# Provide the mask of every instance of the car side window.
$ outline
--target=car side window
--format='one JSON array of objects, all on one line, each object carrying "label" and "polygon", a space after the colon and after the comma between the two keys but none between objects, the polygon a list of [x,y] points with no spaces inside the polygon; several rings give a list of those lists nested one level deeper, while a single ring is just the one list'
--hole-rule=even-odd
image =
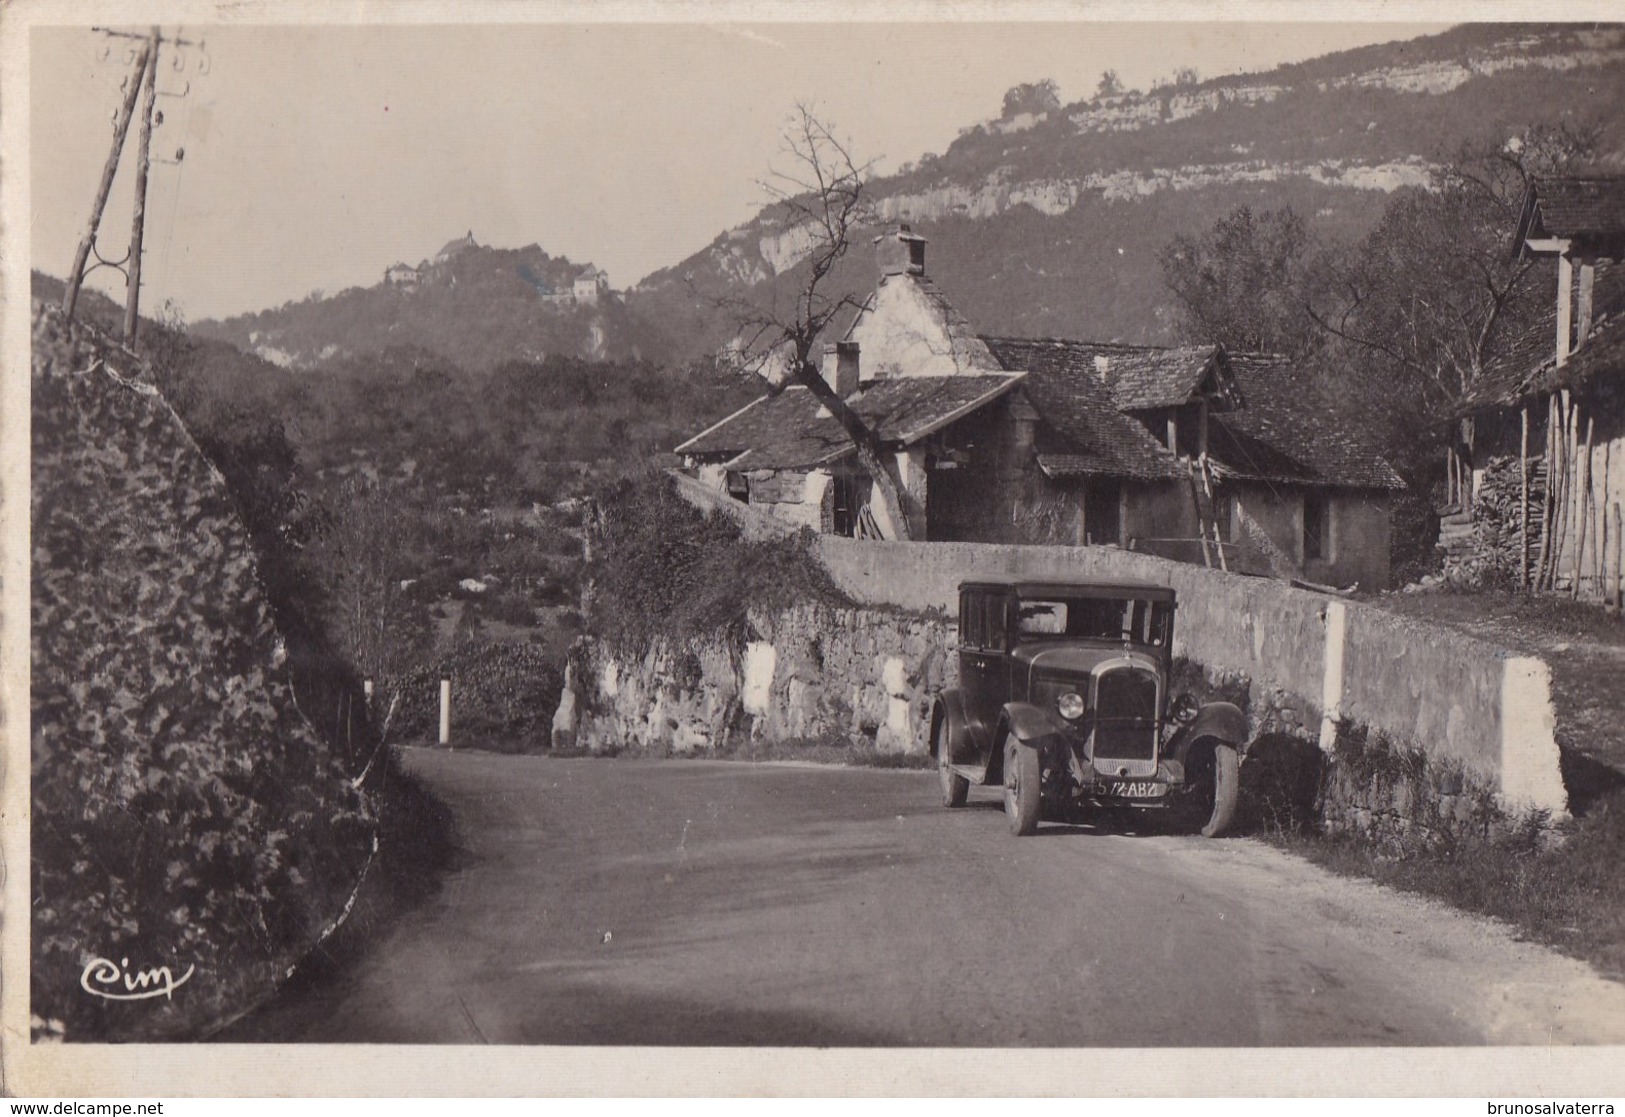
[{"label": "car side window", "polygon": [[969,591],[961,595],[960,626],[960,643],[963,648],[978,649],[984,646],[984,619],[983,615],[985,594]]},{"label": "car side window", "polygon": [[985,596],[986,605],[984,614],[985,636],[983,647],[993,652],[1003,652],[1008,650],[1007,599],[1003,594],[991,593]]}]

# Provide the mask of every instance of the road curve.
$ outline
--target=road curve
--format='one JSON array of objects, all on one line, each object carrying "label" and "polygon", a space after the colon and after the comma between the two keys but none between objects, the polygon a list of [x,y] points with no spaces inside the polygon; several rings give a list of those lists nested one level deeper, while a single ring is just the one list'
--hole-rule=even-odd
[{"label": "road curve", "polygon": [[1625,987],[1599,978],[1585,965],[1516,939],[1508,928],[1362,882],[1337,878],[1262,844],[1045,826],[1032,838],[1011,838],[992,793],[977,789],[963,811],[940,808],[933,773],[718,762],[563,759],[409,750],[406,762],[454,812],[462,853],[430,899],[406,913],[356,962],[321,985],[288,992],[220,1037],[234,1041],[823,1046],[1247,1046],[1625,1043]]}]

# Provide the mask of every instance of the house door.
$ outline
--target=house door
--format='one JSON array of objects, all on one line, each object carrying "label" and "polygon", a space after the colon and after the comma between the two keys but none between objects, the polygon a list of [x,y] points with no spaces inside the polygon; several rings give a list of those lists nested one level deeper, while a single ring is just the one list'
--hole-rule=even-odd
[{"label": "house door", "polygon": [[1084,530],[1086,543],[1098,544],[1121,544],[1121,514],[1122,492],[1120,483],[1105,479],[1090,479],[1085,486]]}]

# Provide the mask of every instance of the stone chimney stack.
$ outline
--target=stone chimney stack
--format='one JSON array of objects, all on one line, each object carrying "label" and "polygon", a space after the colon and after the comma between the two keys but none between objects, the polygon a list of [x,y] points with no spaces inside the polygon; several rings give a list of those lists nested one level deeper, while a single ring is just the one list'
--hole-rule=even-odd
[{"label": "stone chimney stack", "polygon": [[877,247],[877,261],[881,277],[905,274],[924,276],[925,272],[925,255],[926,239],[913,233],[909,224],[901,223],[891,226],[874,241]]},{"label": "stone chimney stack", "polygon": [[844,399],[858,391],[860,386],[859,342],[842,341],[835,343],[826,343],[823,350],[822,374],[827,383]]},{"label": "stone chimney stack", "polygon": [[1110,372],[1110,360],[1108,356],[1101,354],[1097,354],[1094,358],[1094,366],[1103,383],[1108,381]]}]

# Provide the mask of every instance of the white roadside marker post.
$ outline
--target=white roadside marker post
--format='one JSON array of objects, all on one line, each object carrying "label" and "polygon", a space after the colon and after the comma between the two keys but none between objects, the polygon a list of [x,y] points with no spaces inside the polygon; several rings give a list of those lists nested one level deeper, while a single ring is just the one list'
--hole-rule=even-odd
[{"label": "white roadside marker post", "polygon": [[443,678],[440,682],[440,700],[439,745],[450,748],[451,704],[451,679]]}]

